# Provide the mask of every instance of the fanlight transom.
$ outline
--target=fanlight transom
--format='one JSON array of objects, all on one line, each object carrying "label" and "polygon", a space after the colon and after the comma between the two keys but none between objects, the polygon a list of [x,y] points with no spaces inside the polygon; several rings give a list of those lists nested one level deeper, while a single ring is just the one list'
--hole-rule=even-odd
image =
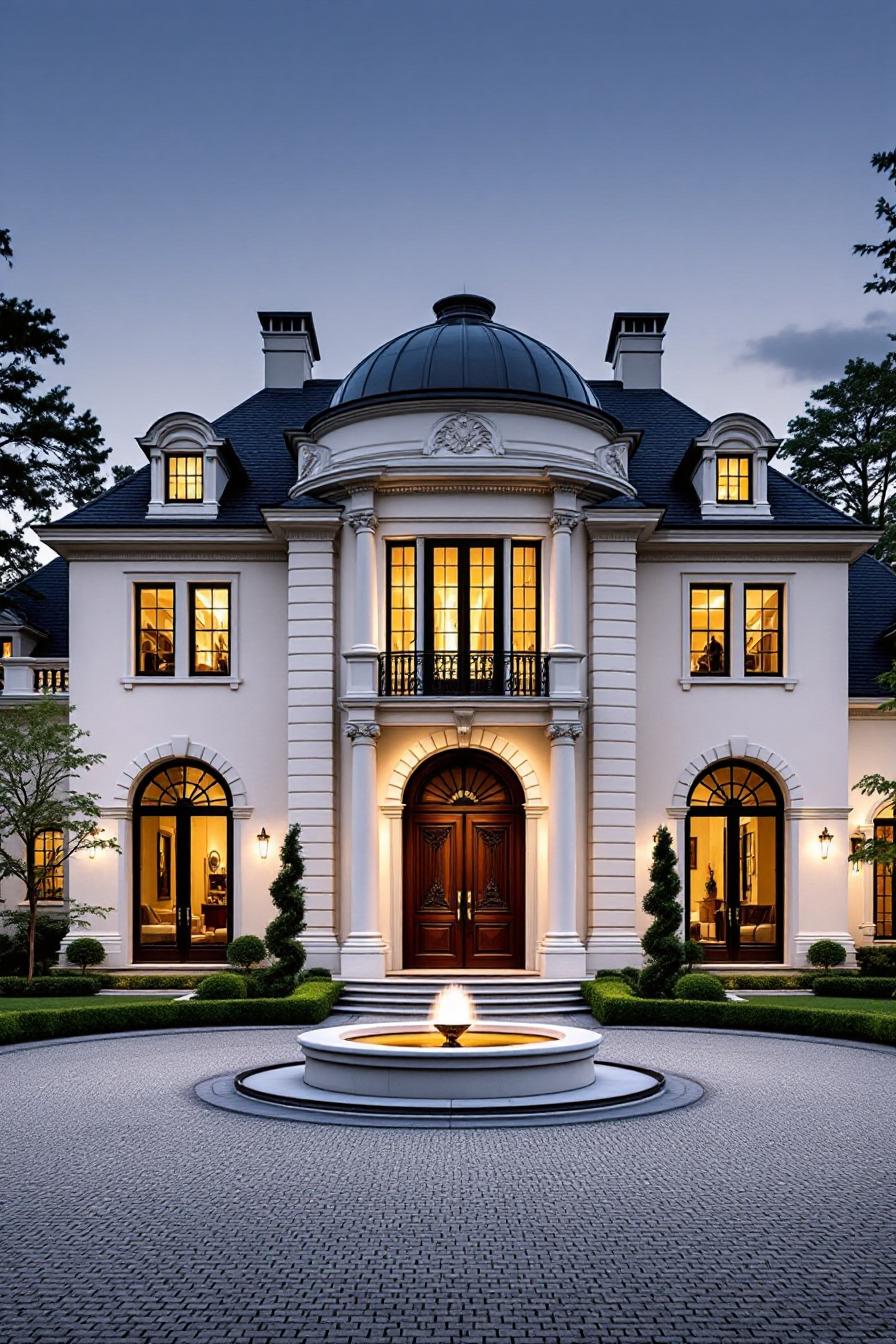
[{"label": "fanlight transom", "polygon": [[141,807],[174,807],[186,805],[196,808],[229,807],[230,799],[226,787],[217,775],[201,766],[181,762],[166,765],[154,772],[144,786],[140,800]]},{"label": "fanlight transom", "polygon": [[740,808],[777,807],[780,800],[779,794],[771,778],[758,768],[747,763],[731,761],[719,764],[705,771],[693,785],[688,803],[693,806],[722,808],[736,803]]}]

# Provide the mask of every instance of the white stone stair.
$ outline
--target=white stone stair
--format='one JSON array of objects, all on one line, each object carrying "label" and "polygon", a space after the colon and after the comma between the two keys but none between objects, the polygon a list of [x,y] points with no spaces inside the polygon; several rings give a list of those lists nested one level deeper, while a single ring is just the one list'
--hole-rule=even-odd
[{"label": "white stone stair", "polygon": [[578,980],[544,979],[534,976],[468,976],[458,975],[441,977],[390,976],[385,979],[355,979],[346,981],[344,990],[334,1009],[335,1013],[372,1015],[384,1019],[395,1018],[426,1019],[435,996],[446,984],[462,984],[474,999],[478,1017],[483,1019],[547,1017],[589,1013],[589,1009],[582,997]]}]

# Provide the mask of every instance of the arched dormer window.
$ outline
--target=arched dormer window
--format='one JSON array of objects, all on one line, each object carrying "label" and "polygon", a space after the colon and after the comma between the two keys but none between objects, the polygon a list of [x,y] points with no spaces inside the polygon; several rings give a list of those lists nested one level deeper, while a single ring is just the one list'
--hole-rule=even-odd
[{"label": "arched dormer window", "polygon": [[742,519],[772,516],[767,493],[767,463],[781,444],[765,425],[753,416],[730,413],[715,420],[703,436],[693,441],[688,458],[692,483],[699,497],[702,517],[708,519]]},{"label": "arched dormer window", "polygon": [[182,519],[186,521],[217,517],[220,501],[228,482],[238,469],[238,463],[227,440],[219,438],[211,424],[202,417],[191,413],[179,412],[161,417],[138,442],[149,459],[151,468],[151,490],[147,516]]}]

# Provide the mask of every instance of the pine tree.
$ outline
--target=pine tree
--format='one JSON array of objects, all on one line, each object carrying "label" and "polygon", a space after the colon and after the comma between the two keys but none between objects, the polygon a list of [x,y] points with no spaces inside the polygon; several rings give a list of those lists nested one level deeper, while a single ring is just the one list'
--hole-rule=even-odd
[{"label": "pine tree", "polygon": [[677,898],[680,890],[680,885],[670,831],[661,825],[656,833],[650,874],[651,886],[643,902],[644,911],[653,916],[653,921],[641,940],[647,959],[639,979],[639,993],[646,998],[662,998],[671,996],[675,982],[682,970],[685,959],[684,944],[679,936],[683,915],[683,908]]},{"label": "pine tree", "polygon": [[285,994],[290,993],[305,962],[306,952],[298,937],[305,928],[304,887],[302,883],[304,864],[300,840],[300,825],[294,824],[288,828],[280,852],[280,869],[270,888],[271,898],[279,913],[268,925],[265,934],[265,943],[269,952],[276,960],[273,966],[262,973],[266,990]]}]

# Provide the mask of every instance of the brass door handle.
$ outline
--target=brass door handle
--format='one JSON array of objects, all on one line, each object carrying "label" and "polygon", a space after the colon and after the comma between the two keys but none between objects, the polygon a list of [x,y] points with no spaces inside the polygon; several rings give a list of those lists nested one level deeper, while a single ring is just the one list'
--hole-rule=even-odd
[{"label": "brass door handle", "polygon": [[472,891],[466,891],[466,901],[467,903],[466,910],[467,920],[472,919]]},{"label": "brass door handle", "polygon": [[459,889],[457,892],[457,918],[461,920],[463,913],[462,903],[463,899],[463,894]]}]

